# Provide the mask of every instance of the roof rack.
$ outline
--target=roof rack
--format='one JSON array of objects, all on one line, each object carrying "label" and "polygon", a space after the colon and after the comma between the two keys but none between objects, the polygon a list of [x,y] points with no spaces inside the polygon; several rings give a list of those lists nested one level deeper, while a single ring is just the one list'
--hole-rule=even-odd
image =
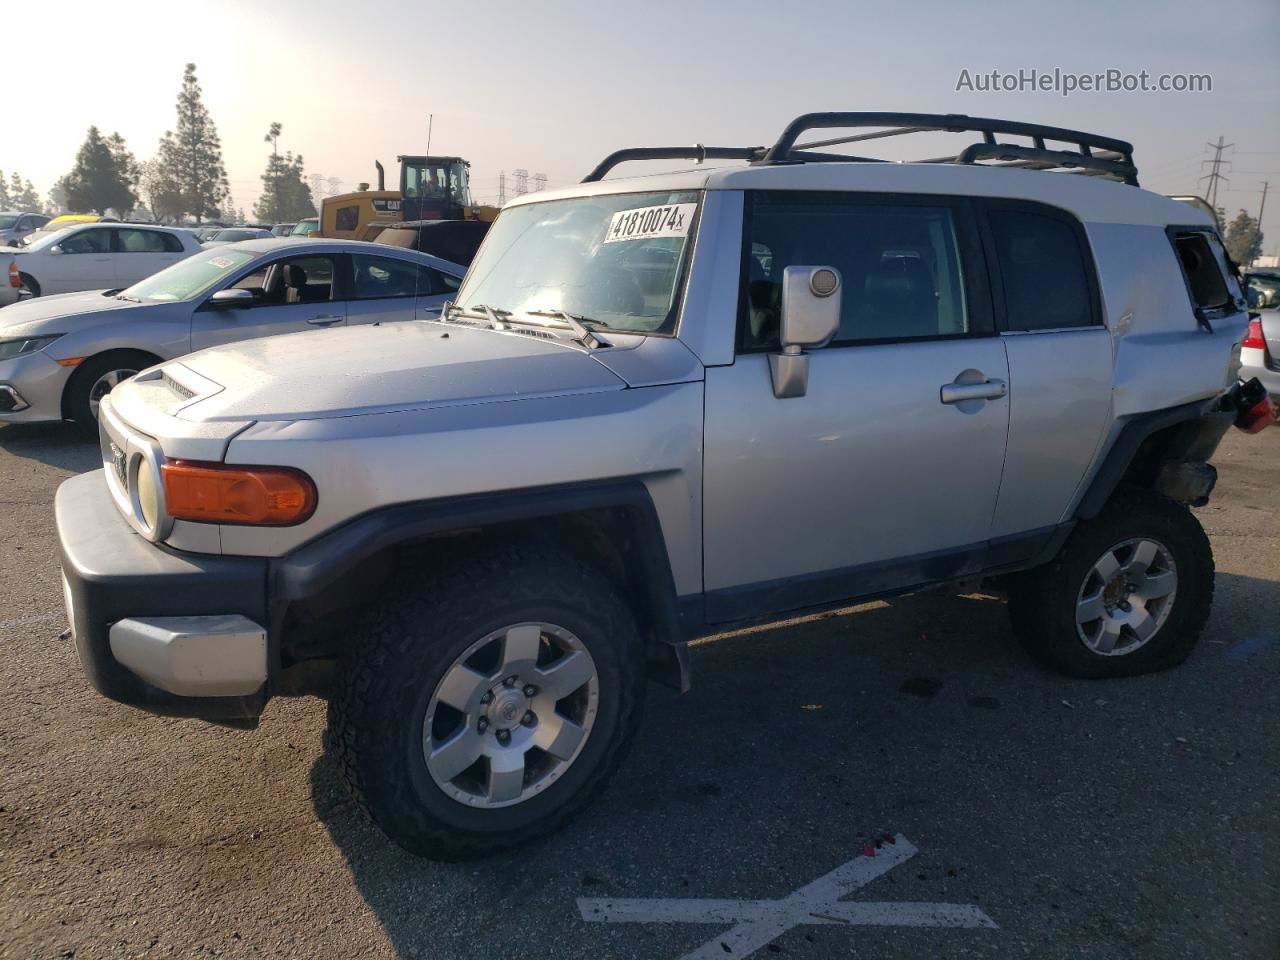
[{"label": "roof rack", "polygon": [[[597,182],[619,164],[633,160],[664,159],[738,159],[761,165],[813,162],[885,162],[876,158],[817,152],[818,148],[924,132],[982,133],[983,141],[968,146],[957,155],[925,159],[914,162],[973,164],[986,160],[998,161],[995,166],[1063,171],[1090,176],[1101,176],[1137,186],[1137,170],[1132,158],[1133,146],[1126,141],[1064,128],[956,114],[935,114],[880,112],[831,112],[805,114],[792,121],[772,147],[686,147],[628,148],[608,155],[582,182]],[[801,134],[814,129],[882,128],[871,132],[798,143]],[[1031,144],[1007,143],[997,140],[997,134],[1031,139]],[[1045,141],[1074,145],[1075,149],[1050,149]]]}]

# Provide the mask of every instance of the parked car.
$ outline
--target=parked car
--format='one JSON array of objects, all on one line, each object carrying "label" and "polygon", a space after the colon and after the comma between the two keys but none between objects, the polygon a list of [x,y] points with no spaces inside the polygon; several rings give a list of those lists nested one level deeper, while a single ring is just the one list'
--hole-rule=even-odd
[{"label": "parked car", "polygon": [[50,218],[42,214],[24,212],[9,211],[0,213],[0,246],[12,245],[40,229],[49,222]]},{"label": "parked car", "polygon": [[1250,306],[1257,308],[1275,308],[1280,307],[1280,273],[1263,270],[1252,270],[1246,273],[1247,290]]},{"label": "parked car", "polygon": [[61,214],[49,220],[49,226],[59,228],[84,223],[111,222],[119,222],[117,218],[109,216],[94,214]]},{"label": "parked car", "polygon": [[465,269],[457,265],[411,251],[334,241],[297,242],[273,237],[201,251],[127,288],[44,297],[0,310],[0,421],[23,422],[72,419],[94,435],[99,401],[118,383],[142,369],[200,348],[282,333],[434,316],[457,288]]},{"label": "parked car", "polygon": [[279,223],[273,225],[270,229],[271,234],[277,237],[288,236],[296,225],[296,223]]},{"label": "parked car", "polygon": [[150,275],[198,251],[201,247],[188,234],[168,228],[96,222],[75,224],[64,229],[45,232],[21,247],[0,250],[0,268],[5,269],[10,277],[17,275],[23,298],[81,291],[123,287]]},{"label": "parked car", "polygon": [[[773,147],[631,150],[642,158],[738,157],[753,165],[603,181],[616,156],[572,189],[521,195],[505,207],[440,320],[270,338],[203,350],[139,375],[102,401],[102,470],[65,480],[55,499],[68,618],[88,678],[104,696],[148,710],[254,726],[271,696],[324,689],[315,678],[330,677],[330,738],[343,779],[386,834],[414,853],[459,858],[518,844],[573,820],[616,770],[637,733],[647,674],[688,687],[688,640],[736,625],[987,576],[1002,578],[1017,637],[1040,662],[1073,677],[1122,677],[1170,667],[1188,657],[1208,619],[1215,577],[1210,542],[1187,505],[1207,503],[1216,475],[1207,460],[1225,430],[1246,414],[1234,359],[1248,322],[1242,291],[1226,267],[1214,218],[1139,188],[1128,142],[1066,130],[949,114],[821,114],[794,120]],[[836,127],[972,132],[953,162],[837,162],[794,145]],[[1013,152],[1029,166],[1087,168],[1094,176],[987,165]],[[771,767],[785,768],[785,741],[758,733]]]},{"label": "parked car", "polygon": [[298,221],[294,226],[289,235],[293,237],[308,237],[319,232],[320,226],[318,217],[311,217]]},{"label": "parked car", "polygon": [[1245,379],[1256,377],[1263,385],[1271,397],[1280,403],[1280,309],[1266,306],[1251,316],[1247,332],[1241,348],[1240,362],[1242,366],[1241,377]]},{"label": "parked car", "polygon": [[205,248],[231,243],[241,242],[247,240],[271,238],[273,235],[269,230],[245,227],[222,228],[212,233],[202,244]]}]

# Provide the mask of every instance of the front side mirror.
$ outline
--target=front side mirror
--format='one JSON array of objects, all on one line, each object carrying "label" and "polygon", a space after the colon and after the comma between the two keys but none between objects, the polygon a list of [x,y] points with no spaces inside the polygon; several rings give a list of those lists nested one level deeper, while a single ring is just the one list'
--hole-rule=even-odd
[{"label": "front side mirror", "polygon": [[248,306],[252,304],[254,300],[253,294],[250,290],[244,289],[233,288],[217,291],[210,297],[209,302],[212,307],[219,308],[231,308]]},{"label": "front side mirror", "polygon": [[784,269],[782,287],[780,327],[781,352],[769,356],[771,380],[776,398],[803,397],[807,391],[809,359],[803,350],[821,348],[831,341],[839,329],[841,306],[841,279],[838,269],[825,266],[789,266]]},{"label": "front side mirror", "polygon": [[54,244],[48,248],[48,253],[55,255],[61,255],[65,252],[60,244]]}]

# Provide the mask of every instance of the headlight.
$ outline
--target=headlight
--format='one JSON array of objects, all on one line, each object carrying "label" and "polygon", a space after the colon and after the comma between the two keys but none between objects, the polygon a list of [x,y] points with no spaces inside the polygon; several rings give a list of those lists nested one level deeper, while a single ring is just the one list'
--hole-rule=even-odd
[{"label": "headlight", "polygon": [[148,462],[139,458],[143,462],[139,462],[134,488],[134,492],[141,521],[149,529],[155,529],[159,513],[159,501],[157,485],[154,470]]},{"label": "headlight", "polygon": [[0,361],[7,360],[42,350],[64,335],[62,334],[52,334],[16,339],[0,340]]}]

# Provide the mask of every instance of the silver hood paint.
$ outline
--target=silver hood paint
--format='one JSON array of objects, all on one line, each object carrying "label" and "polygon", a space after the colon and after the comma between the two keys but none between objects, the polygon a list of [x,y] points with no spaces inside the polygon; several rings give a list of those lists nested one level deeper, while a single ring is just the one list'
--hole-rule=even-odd
[{"label": "silver hood paint", "polygon": [[[78,317],[110,311],[129,311],[152,306],[117,299],[113,296],[104,296],[104,291],[86,291],[38,297],[13,304],[0,311],[0,339],[48,332],[69,333],[68,324],[74,329]],[[96,324],[101,319],[96,317],[92,322]]]},{"label": "silver hood paint", "polygon": [[564,340],[450,324],[413,321],[372,326],[345,327],[244,341],[187,355],[175,362],[224,388],[181,408],[180,417],[196,421],[230,420],[243,421],[307,420],[476,403],[622,390],[627,384],[586,351]]}]

